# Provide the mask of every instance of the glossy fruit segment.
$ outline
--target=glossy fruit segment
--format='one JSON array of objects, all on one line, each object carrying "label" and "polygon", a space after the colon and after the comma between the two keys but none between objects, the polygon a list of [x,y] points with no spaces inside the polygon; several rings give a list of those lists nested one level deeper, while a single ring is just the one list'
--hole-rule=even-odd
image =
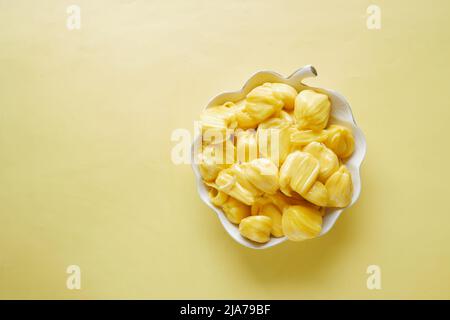
[{"label": "glossy fruit segment", "polygon": [[317,131],[325,129],[327,125],[330,116],[331,104],[329,99],[327,95],[316,92],[312,90],[302,90],[297,96],[295,100],[295,117],[298,124],[299,129],[308,129]]},{"label": "glossy fruit segment", "polygon": [[227,161],[222,156],[218,154],[217,150],[223,146],[219,145],[208,145],[203,147],[203,151],[198,158],[200,159],[199,168],[200,172],[204,180],[209,182],[215,180],[220,171],[224,169],[228,166],[226,163]]},{"label": "glossy fruit segment", "polygon": [[233,129],[237,127],[236,113],[234,112],[235,104],[231,102],[228,102],[223,105],[218,106],[209,108],[205,110],[201,116],[201,125],[204,136],[209,138],[205,140],[215,140],[215,142],[223,141],[225,139],[226,129]]},{"label": "glossy fruit segment", "polygon": [[271,116],[279,113],[284,106],[288,106],[292,108],[293,102],[296,95],[295,89],[289,86],[282,84],[266,83],[255,88],[248,93],[245,100],[238,108],[236,115],[239,128],[255,128],[258,124],[267,119]]},{"label": "glossy fruit segment", "polygon": [[291,197],[292,189],[301,195],[308,192],[318,177],[320,167],[319,166],[319,161],[309,154],[304,152],[296,151],[289,155],[280,170],[280,187],[282,192]]},{"label": "glossy fruit segment", "polygon": [[319,175],[318,179],[324,183],[334,172],[338,170],[339,166],[339,160],[335,153],[331,150],[327,148],[324,144],[317,142],[311,142],[302,150],[308,153],[315,157],[319,162],[320,166]]},{"label": "glossy fruit segment", "polygon": [[284,235],[282,229],[282,214],[280,210],[273,204],[267,204],[262,207],[262,208],[259,214],[262,216],[266,216],[272,219],[272,225],[271,234],[275,237],[281,237]]},{"label": "glossy fruit segment", "polygon": [[235,224],[240,224],[241,220],[249,216],[250,216],[250,207],[241,202],[236,199],[229,197],[227,201],[222,205],[222,208],[226,216],[231,222]]},{"label": "glossy fruit segment", "polygon": [[230,168],[223,170],[219,173],[217,178],[215,182],[219,191],[221,191],[238,200],[248,205],[252,205],[256,199],[261,193],[249,183],[237,175],[235,171]]},{"label": "glossy fruit segment", "polygon": [[314,141],[321,142],[325,141],[328,137],[326,132],[323,130],[319,131],[309,130],[301,130],[295,129],[291,131],[290,140],[290,142],[295,146],[304,146]]},{"label": "glossy fruit segment", "polygon": [[214,188],[211,188],[208,193],[209,196],[212,203],[216,206],[221,206],[228,200],[229,196],[225,193]]},{"label": "glossy fruit segment", "polygon": [[263,192],[267,194],[274,194],[278,190],[279,186],[278,168],[273,162],[268,159],[263,158],[259,158],[251,161],[251,162],[243,164],[242,167],[247,180],[255,187]]},{"label": "glossy fruit segment", "polygon": [[284,109],[289,110],[290,110],[294,109],[295,99],[297,95],[297,93],[296,89],[286,84],[280,83],[270,83],[273,94],[276,98],[281,100],[284,104]]},{"label": "glossy fruit segment", "polygon": [[327,138],[325,144],[339,157],[344,159],[350,157],[354,150],[355,144],[353,135],[350,129],[343,126],[337,125],[331,125],[326,130],[327,134]]},{"label": "glossy fruit segment", "polygon": [[327,206],[334,207],[339,207],[343,208],[349,205],[351,201],[353,189],[351,175],[347,168],[343,164],[336,173],[334,173],[327,181],[325,185],[326,189],[328,190],[329,198]]},{"label": "glossy fruit segment", "polygon": [[237,161],[242,162],[248,162],[258,158],[258,143],[256,133],[254,130],[240,130],[235,133],[236,141],[236,145]]},{"label": "glossy fruit segment", "polygon": [[278,166],[283,163],[290,151],[291,142],[290,138],[292,130],[291,125],[293,124],[287,117],[291,117],[285,112],[283,113],[288,116],[283,118],[271,118],[261,123],[258,127],[257,133],[260,156],[270,159]]},{"label": "glossy fruit segment", "polygon": [[299,158],[298,156],[299,150],[288,155],[286,159],[280,169],[279,176],[279,181],[280,189],[284,194],[288,196],[292,196],[292,191],[293,191],[290,185],[291,179],[293,175],[294,174],[299,162]]},{"label": "glossy fruit segment", "polygon": [[290,240],[295,241],[300,241],[316,237],[320,234],[322,226],[322,218],[319,211],[313,209],[309,207],[296,205],[290,207],[283,213],[282,220],[282,229],[284,233]]},{"label": "glossy fruit segment", "polygon": [[318,206],[323,207],[327,206],[328,202],[328,192],[326,188],[322,182],[318,181],[317,180],[307,192],[302,194],[303,198],[314,204]]},{"label": "glossy fruit segment", "polygon": [[270,217],[258,215],[259,216],[250,216],[246,218],[242,219],[239,225],[239,231],[242,236],[256,242],[261,243],[265,243],[269,241],[273,223]]},{"label": "glossy fruit segment", "polygon": [[318,160],[313,157],[307,153],[299,152],[299,158],[298,165],[293,172],[290,185],[291,185],[291,188],[301,195],[309,191],[312,186],[316,180],[318,176],[320,167]]}]

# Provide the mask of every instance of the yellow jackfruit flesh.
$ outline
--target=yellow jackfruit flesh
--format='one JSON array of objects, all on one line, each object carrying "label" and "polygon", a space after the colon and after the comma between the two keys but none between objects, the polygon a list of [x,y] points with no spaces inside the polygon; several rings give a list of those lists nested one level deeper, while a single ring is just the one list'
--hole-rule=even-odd
[{"label": "yellow jackfruit flesh", "polygon": [[278,118],[271,118],[261,123],[258,127],[257,134],[258,138],[259,152],[262,157],[269,158],[277,165],[284,162],[285,159],[289,153],[291,144],[290,139],[291,131],[289,120]]},{"label": "yellow jackfruit flesh", "polygon": [[267,194],[274,194],[279,188],[278,177],[278,168],[273,162],[268,159],[264,158],[260,158],[241,165],[242,169],[247,181],[248,181],[256,188]]},{"label": "yellow jackfruit flesh", "polygon": [[322,219],[321,215],[319,211],[305,206],[296,205],[292,206],[285,210],[282,216],[282,228],[283,232],[290,240],[295,241],[300,241],[316,237],[320,234],[322,227]]},{"label": "yellow jackfruit flesh", "polygon": [[222,205],[222,208],[226,216],[232,223],[238,224],[242,221],[241,220],[249,216],[250,216],[250,207],[241,202],[236,199],[229,197],[227,201]]},{"label": "yellow jackfruit flesh", "polygon": [[246,129],[249,128],[255,128],[257,125],[271,116],[279,113],[284,106],[291,106],[293,98],[296,94],[295,89],[287,85],[274,83],[266,83],[255,88],[247,94],[243,107],[238,107],[236,114],[236,119],[240,128]]},{"label": "yellow jackfruit flesh", "polygon": [[279,191],[278,192],[272,195],[266,195],[266,196],[270,201],[273,204],[282,212],[290,205],[290,198],[289,198],[285,195]]},{"label": "yellow jackfruit flesh", "polygon": [[214,181],[219,173],[221,169],[219,165],[217,165],[209,160],[204,161],[204,159],[199,165],[199,170],[202,177],[205,181]]},{"label": "yellow jackfruit flesh", "polygon": [[216,143],[225,140],[227,135],[227,129],[233,129],[237,127],[236,112],[234,109],[234,103],[228,102],[223,105],[208,108],[202,113],[200,118],[204,137],[212,137],[208,139],[214,139]]},{"label": "yellow jackfruit flesh", "polygon": [[252,184],[249,180],[247,175],[244,170],[243,165],[237,164],[232,165],[228,170],[236,177],[238,183],[255,195],[255,197],[262,196],[263,192]]},{"label": "yellow jackfruit flesh", "polygon": [[292,111],[290,112],[284,111],[286,110],[281,110],[279,116],[280,119],[285,121],[290,125],[292,125],[294,123],[294,119],[293,116]]},{"label": "yellow jackfruit flesh", "polygon": [[208,108],[202,115],[203,132],[202,149],[199,155],[199,170],[206,186],[211,203],[221,208],[228,220],[235,224],[239,224],[239,231],[243,237],[259,243],[266,243],[272,237],[287,236],[290,240],[297,241],[313,238],[320,234],[322,227],[322,219],[328,207],[347,207],[351,202],[353,188],[351,174],[341,161],[353,155],[355,143],[351,130],[341,125],[328,125],[331,108],[331,102],[327,95],[308,89],[301,91],[298,95],[295,88],[282,83],[266,83],[255,88],[242,100]]},{"label": "yellow jackfruit flesh", "polygon": [[[320,209],[320,206],[318,206],[305,199],[305,198],[297,193],[293,192],[292,196],[291,197],[287,197],[289,200],[290,205],[299,205],[309,207],[313,209],[318,210]],[[310,191],[312,188],[311,186],[311,188]]]},{"label": "yellow jackfruit flesh", "polygon": [[297,169],[291,179],[291,188],[300,194],[303,194],[309,190],[317,179],[319,172],[319,162],[315,158],[310,155],[306,153],[302,153]]},{"label": "yellow jackfruit flesh", "polygon": [[214,188],[210,188],[208,195],[210,198],[212,203],[216,206],[221,206],[228,200],[229,196],[225,193]]},{"label": "yellow jackfruit flesh", "polygon": [[281,212],[275,205],[271,204],[267,204],[262,207],[260,212],[259,215],[264,216],[266,216],[272,219],[272,225],[271,234],[275,237],[281,237],[284,235],[282,229],[282,214]]},{"label": "yellow jackfruit flesh", "polygon": [[309,129],[318,131],[324,129],[327,125],[330,116],[331,104],[329,99],[327,95],[319,93],[308,89],[300,92],[297,96],[295,100],[295,109],[294,114],[298,125],[300,129]]},{"label": "yellow jackfruit flesh", "polygon": [[317,180],[307,192],[302,194],[303,198],[316,205],[322,207],[327,205],[328,201],[328,192],[323,183]]},{"label": "yellow jackfruit flesh", "polygon": [[265,120],[274,114],[280,111],[283,105],[282,101],[274,97],[272,90],[268,87],[263,85],[254,89],[247,95],[243,107],[238,110],[236,117],[239,127],[245,129],[250,128],[254,128],[261,122]]},{"label": "yellow jackfruit flesh", "polygon": [[328,136],[327,137],[327,133],[323,130],[319,131],[307,130],[299,130],[293,129],[292,131],[291,129],[290,139],[291,143],[297,146],[303,146],[308,144],[312,142],[322,142],[326,140]]},{"label": "yellow jackfruit flesh", "polygon": [[327,138],[325,141],[326,146],[335,152],[337,156],[345,159],[352,155],[354,148],[355,143],[353,135],[350,129],[347,128],[340,125],[331,125],[326,130],[327,134]]},{"label": "yellow jackfruit flesh", "polygon": [[264,205],[271,203],[271,200],[267,197],[264,194],[262,197],[258,197],[252,205],[251,208],[251,215],[258,215]]},{"label": "yellow jackfruit flesh", "polygon": [[292,188],[290,187],[290,183],[292,175],[297,165],[298,161],[297,152],[292,152],[294,153],[289,154],[280,168],[279,175],[279,181],[280,189],[285,195],[290,196],[292,195]]},{"label": "yellow jackfruit flesh", "polygon": [[297,93],[296,89],[289,85],[281,83],[271,83],[270,85],[273,92],[273,95],[277,98],[283,101],[284,105],[284,109],[289,110],[290,110],[294,109],[295,99],[297,95]]},{"label": "yellow jackfruit flesh", "polygon": [[242,236],[256,242],[261,243],[265,243],[269,241],[272,228],[272,219],[266,216],[262,216],[258,215],[259,216],[250,216],[242,219],[239,225],[239,231]]},{"label": "yellow jackfruit flesh", "polygon": [[301,195],[307,192],[312,187],[318,176],[320,167],[318,160],[308,153],[297,151],[295,151],[288,156],[280,169],[280,190],[288,196],[292,195],[291,191],[293,190]]},{"label": "yellow jackfruit flesh", "polygon": [[331,175],[333,173],[338,170],[339,166],[339,160],[335,153],[323,144],[318,142],[312,142],[304,147],[302,151],[309,153],[315,157],[319,162],[320,166],[319,175],[318,179],[324,183]]},{"label": "yellow jackfruit flesh", "polygon": [[247,205],[252,205],[260,194],[260,192],[247,182],[242,179],[237,177],[236,173],[230,167],[221,171],[218,175],[215,181],[218,190],[223,192]]},{"label": "yellow jackfruit flesh", "polygon": [[258,158],[258,145],[256,132],[253,130],[240,130],[235,133],[236,139],[236,144],[237,160],[241,162],[247,162],[252,160]]},{"label": "yellow jackfruit flesh", "polygon": [[[202,177],[205,181],[214,181],[221,170],[229,166],[226,159],[218,154],[217,153],[218,148],[221,148],[221,145],[207,145],[209,146],[204,146],[202,152],[199,156],[200,163],[199,164],[199,170]],[[233,163],[233,161],[230,162]]]},{"label": "yellow jackfruit flesh", "polygon": [[330,176],[326,182],[325,186],[328,192],[329,197],[327,206],[334,207],[338,207],[342,208],[348,206],[351,202],[353,190],[351,175],[345,165],[341,165],[341,167],[334,173]]}]

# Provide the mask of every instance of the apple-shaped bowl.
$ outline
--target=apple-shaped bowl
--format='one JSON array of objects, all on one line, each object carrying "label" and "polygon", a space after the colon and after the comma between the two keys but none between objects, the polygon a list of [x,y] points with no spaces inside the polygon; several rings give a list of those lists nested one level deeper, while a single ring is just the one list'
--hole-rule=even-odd
[{"label": "apple-shaped bowl", "polygon": [[[309,88],[328,95],[331,102],[331,113],[329,123],[343,125],[350,129],[354,135],[355,145],[354,153],[349,158],[345,160],[345,164],[351,173],[353,186],[353,193],[351,202],[349,206],[345,208],[327,208],[326,213],[323,219],[323,225],[319,237],[329,232],[344,210],[354,204],[360,195],[361,189],[360,167],[364,158],[366,151],[366,143],[364,135],[357,125],[352,113],[350,105],[342,95],[333,90],[307,86],[302,82],[304,79],[317,76],[316,70],[313,66],[309,65],[299,69],[289,76],[285,77],[275,72],[269,71],[259,71],[252,76],[239,91],[225,92],[218,95],[209,101],[206,108],[222,104],[228,101],[238,101],[244,99],[247,94],[254,88],[267,82],[275,82],[288,84],[293,87],[298,91]],[[286,236],[278,238],[273,237],[266,243],[260,244],[247,239],[240,235],[237,225],[230,222],[221,209],[212,204],[208,194],[208,188],[204,183],[202,179],[196,158],[196,150],[195,145],[201,142],[199,134],[194,140],[191,150],[191,157],[192,165],[200,198],[214,211],[224,228],[233,239],[242,245],[254,249],[265,249],[279,244],[287,240]]]}]

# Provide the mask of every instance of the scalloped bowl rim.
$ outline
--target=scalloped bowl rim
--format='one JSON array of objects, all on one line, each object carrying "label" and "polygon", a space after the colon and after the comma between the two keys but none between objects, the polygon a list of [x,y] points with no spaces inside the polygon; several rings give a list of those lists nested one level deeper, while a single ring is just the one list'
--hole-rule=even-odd
[{"label": "scalloped bowl rim", "polygon": [[[351,204],[345,208],[327,208],[326,216],[324,218],[322,230],[319,237],[329,232],[337,220],[345,209],[353,205],[357,200],[361,192],[361,187],[360,168],[366,153],[366,143],[364,135],[361,130],[357,125],[348,102],[341,94],[333,90],[305,85],[302,81],[307,78],[317,76],[316,69],[310,65],[299,69],[289,76],[285,77],[273,71],[260,71],[253,74],[240,90],[221,93],[210,100],[204,109],[229,101],[237,101],[243,99],[248,92],[255,87],[266,82],[280,82],[288,84],[298,89],[310,88],[325,93],[330,97],[332,109],[330,119],[330,123],[338,123],[347,126],[352,130],[355,140],[355,150],[351,157],[347,158],[345,163],[352,175],[353,189],[353,194]],[[197,188],[200,197],[216,214],[225,229],[232,238],[240,244],[253,249],[265,249],[279,244],[287,240],[287,236],[278,238],[271,237],[270,241],[264,244],[259,244],[249,240],[241,236],[238,230],[238,226],[229,221],[221,209],[213,205],[208,195],[208,189],[202,180],[198,166],[194,160],[194,145],[198,142],[199,136],[194,138],[191,149],[191,161],[196,180]]]}]

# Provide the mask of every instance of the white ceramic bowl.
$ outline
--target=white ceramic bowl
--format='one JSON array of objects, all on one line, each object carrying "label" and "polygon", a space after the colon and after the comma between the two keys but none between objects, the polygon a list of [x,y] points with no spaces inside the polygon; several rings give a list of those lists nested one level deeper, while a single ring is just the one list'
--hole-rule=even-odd
[{"label": "white ceramic bowl", "polygon": [[[366,149],[366,142],[363,133],[357,126],[350,107],[345,98],[340,94],[332,90],[306,86],[302,81],[304,79],[317,76],[317,72],[313,66],[305,66],[286,78],[279,74],[271,71],[261,71],[254,74],[245,84],[240,90],[231,92],[222,93],[210,100],[206,108],[216,105],[222,104],[228,101],[237,101],[242,99],[254,88],[266,82],[276,82],[288,84],[299,90],[306,88],[312,88],[316,90],[327,94],[331,100],[331,112],[330,123],[334,123],[343,125],[351,129],[353,133],[355,141],[355,150],[353,154],[345,163],[351,173],[354,190],[352,200],[350,206],[354,204],[360,195],[361,189],[361,182],[359,169],[365,155]],[[281,243],[288,239],[286,237],[276,238],[272,237],[270,241],[264,244],[259,244],[251,241],[241,236],[237,225],[231,223],[226,217],[222,210],[212,204],[208,195],[208,189],[203,183],[198,166],[194,160],[194,144],[200,142],[199,137],[196,137],[192,146],[192,154],[191,159],[194,172],[200,197],[217,215],[224,228],[234,240],[247,247],[255,249],[265,249]],[[334,208],[328,208],[323,221],[323,225],[320,236],[326,234],[333,226],[345,208],[344,209]]]}]

